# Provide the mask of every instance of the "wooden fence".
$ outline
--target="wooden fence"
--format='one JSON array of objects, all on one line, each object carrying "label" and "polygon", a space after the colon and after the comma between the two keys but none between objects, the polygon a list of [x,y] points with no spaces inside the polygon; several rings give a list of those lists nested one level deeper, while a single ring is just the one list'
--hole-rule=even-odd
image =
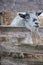
[{"label": "wooden fence", "polygon": [[[21,39],[24,39],[26,36],[29,36],[29,33],[31,33],[31,31],[30,30],[28,30],[25,28],[24,27],[20,27],[20,28],[19,27],[11,27],[11,26],[0,26],[0,63],[1,65],[43,65],[43,41],[42,40],[43,40],[43,27],[39,28],[40,36],[41,36],[41,40],[40,40],[40,43],[36,44],[36,43],[34,43],[34,41],[33,41],[33,44],[31,45],[30,44],[24,44],[23,42],[22,44],[20,43]],[[14,40],[16,38],[20,41],[16,43],[16,42],[14,42]],[[20,53],[23,53],[24,57],[19,57]],[[13,43],[12,40],[13,40]],[[33,36],[34,37],[34,36]],[[14,38],[14,39],[13,38]],[[33,39],[34,39],[34,38]]]}]

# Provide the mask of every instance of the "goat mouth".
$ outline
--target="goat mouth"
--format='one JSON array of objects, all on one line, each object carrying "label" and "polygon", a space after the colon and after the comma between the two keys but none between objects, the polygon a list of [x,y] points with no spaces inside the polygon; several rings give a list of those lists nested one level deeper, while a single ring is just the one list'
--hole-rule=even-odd
[{"label": "goat mouth", "polygon": [[38,26],[40,25],[35,25],[36,28],[40,27]]}]

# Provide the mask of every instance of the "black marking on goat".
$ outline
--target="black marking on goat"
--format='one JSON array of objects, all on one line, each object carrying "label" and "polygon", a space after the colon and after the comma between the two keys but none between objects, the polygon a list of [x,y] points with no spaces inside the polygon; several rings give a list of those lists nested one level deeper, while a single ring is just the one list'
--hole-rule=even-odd
[{"label": "black marking on goat", "polygon": [[36,12],[36,15],[38,16],[43,12]]},{"label": "black marking on goat", "polygon": [[34,18],[33,21],[34,22],[38,20]]},{"label": "black marking on goat", "polygon": [[21,14],[19,14],[20,17],[25,18],[25,15]]}]

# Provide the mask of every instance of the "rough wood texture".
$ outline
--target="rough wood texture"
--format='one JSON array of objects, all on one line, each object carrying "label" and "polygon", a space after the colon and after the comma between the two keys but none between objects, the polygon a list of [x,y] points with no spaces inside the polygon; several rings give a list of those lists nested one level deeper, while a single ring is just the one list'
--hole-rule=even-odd
[{"label": "rough wood texture", "polygon": [[[33,45],[25,44],[23,43],[23,44],[20,44],[20,40],[25,38],[26,36],[29,36],[29,33],[31,33],[31,31],[26,29],[26,28],[22,27],[20,29],[19,27],[11,27],[11,26],[0,26],[0,56],[1,56],[1,65],[36,65],[37,64],[37,65],[43,65],[43,43],[39,44],[34,43]],[[41,36],[41,39],[43,39],[43,28],[39,28],[39,31]],[[15,38],[16,37],[19,40],[19,42],[18,41],[17,42],[15,42],[14,41],[12,42],[11,39]],[[24,57],[21,57],[19,56],[20,54],[23,53]],[[12,37],[14,37],[12,38]],[[9,41],[10,40],[10,41]]]},{"label": "rough wood texture", "polygon": [[[30,36],[29,33],[31,34],[32,32],[31,33],[29,29],[29,31],[25,28],[21,27],[23,28],[16,28],[12,27],[8,26],[10,27],[6,26],[7,27],[4,26],[2,27],[0,27],[0,42],[4,41],[3,42],[9,41],[8,42],[10,42],[11,41],[12,43],[11,39],[13,38],[13,42],[15,37],[16,38],[18,39],[18,43],[21,43],[19,42],[23,40],[21,39],[25,39],[25,38]],[[39,41],[41,41],[37,43],[41,44],[39,43],[43,44],[43,29],[39,29],[40,34],[40,38],[37,39],[36,41],[36,42]],[[34,39],[35,39],[33,34],[33,42],[34,44]],[[35,37],[37,38],[37,36]]]},{"label": "rough wood texture", "polygon": [[43,62],[41,61],[33,61],[35,60],[31,61],[33,60],[29,61],[28,59],[16,59],[8,58],[10,59],[6,58],[2,58],[2,63],[0,64],[5,65],[43,65]]}]

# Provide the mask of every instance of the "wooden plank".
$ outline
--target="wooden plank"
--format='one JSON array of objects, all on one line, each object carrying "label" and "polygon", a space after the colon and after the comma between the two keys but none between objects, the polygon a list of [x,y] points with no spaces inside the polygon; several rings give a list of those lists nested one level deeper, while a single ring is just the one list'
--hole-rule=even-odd
[{"label": "wooden plank", "polygon": [[1,44],[0,49],[3,49],[1,50],[0,51],[1,52],[2,51],[3,52],[7,52],[12,53],[10,52],[15,53],[20,53],[23,52],[21,53],[33,54],[43,54],[43,45],[42,47],[40,46],[35,45],[37,46],[26,45],[28,46],[22,45],[15,45],[14,47],[2,45]]},{"label": "wooden plank", "polygon": [[[9,37],[7,38],[11,37],[24,38],[27,36],[29,36],[29,32],[31,35],[31,31],[26,29],[25,27],[19,27],[7,26],[0,26],[0,38],[3,37]],[[41,38],[42,39],[39,39],[36,41],[41,40],[41,45],[43,42],[43,28],[42,26],[39,30]],[[33,35],[33,39],[35,39],[34,37]],[[36,37],[37,37],[37,36],[36,35]],[[33,41],[34,41],[35,40],[33,40]]]},{"label": "wooden plank", "polygon": [[[16,65],[14,64],[19,65],[43,65],[43,45],[39,45],[35,44],[31,45],[27,44],[20,44],[16,43],[19,45],[11,45],[14,43],[8,42],[3,41],[5,42],[0,42],[0,48],[1,60],[1,64],[3,65],[7,65],[5,64],[10,65]],[[25,27],[19,27],[21,28],[17,27],[5,26],[0,26],[0,38],[1,38],[5,37],[3,38],[9,37],[7,38],[11,37],[9,38],[14,37],[16,37],[20,39],[21,38],[25,38],[27,35],[28,37],[28,35],[31,31],[26,29]],[[18,57],[14,58],[16,57],[10,54],[12,53],[13,54],[18,54],[23,53],[24,54],[24,58]],[[42,31],[43,33],[43,28],[40,28],[39,30],[43,35]],[[18,37],[17,35],[18,32]],[[15,34],[15,35],[14,36],[14,34]],[[21,37],[21,35],[22,35],[22,36]],[[25,37],[25,35],[26,35],[26,36]],[[10,57],[11,57],[11,58],[10,59]]]},{"label": "wooden plank", "polygon": [[[10,28],[8,27],[12,28],[10,27],[19,28],[26,28],[24,27],[18,27],[7,25],[0,25],[0,28],[3,27],[7,28],[5,27]],[[39,29],[43,29],[43,26],[40,26]]]},{"label": "wooden plank", "polygon": [[6,58],[8,59],[4,58],[5,59],[2,58],[1,64],[4,65],[43,65],[43,62],[41,61],[33,61],[35,60],[31,61],[33,60],[30,61],[26,59],[13,59],[9,58],[11,59]]}]

